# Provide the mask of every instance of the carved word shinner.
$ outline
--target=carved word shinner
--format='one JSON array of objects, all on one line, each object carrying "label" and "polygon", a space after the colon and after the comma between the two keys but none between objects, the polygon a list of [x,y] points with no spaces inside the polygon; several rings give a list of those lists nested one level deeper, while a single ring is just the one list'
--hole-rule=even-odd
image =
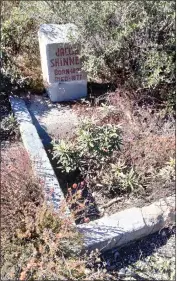
[{"label": "carved word shinner", "polygon": [[82,68],[82,64],[80,58],[81,46],[77,43],[73,43],[70,37],[71,33],[76,38],[77,34],[77,30],[75,25],[69,24],[62,25],[48,24],[44,24],[40,26],[38,34],[41,59],[41,64],[43,76],[47,93],[52,101],[64,101],[82,98],[87,95],[87,77],[85,72]]}]

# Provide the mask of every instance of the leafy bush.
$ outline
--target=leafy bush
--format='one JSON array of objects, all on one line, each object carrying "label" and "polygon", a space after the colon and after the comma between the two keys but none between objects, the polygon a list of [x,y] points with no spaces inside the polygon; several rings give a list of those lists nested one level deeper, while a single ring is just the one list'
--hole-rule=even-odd
[{"label": "leafy bush", "polygon": [[81,43],[82,49],[81,57],[84,63],[84,67],[88,73],[88,77],[96,80],[100,79],[113,82],[121,87],[125,87],[132,91],[136,91],[136,99],[145,91],[146,96],[155,96],[162,101],[168,102],[169,106],[174,106],[175,102],[175,1],[143,1],[132,1],[128,2],[116,1],[39,1],[34,1],[30,3],[24,1],[12,2],[3,1],[2,22],[2,56],[5,63],[4,68],[6,72],[16,68],[13,72],[13,77],[21,76],[25,79],[30,77],[34,87],[40,86],[40,81],[38,79],[41,73],[39,58],[39,51],[37,37],[37,31],[41,23],[57,23],[61,24],[70,22],[77,25],[79,33],[79,43]]},{"label": "leafy bush", "polygon": [[[102,192],[107,193],[109,196],[110,191],[118,193],[121,191],[131,191],[131,186],[130,184],[124,189],[126,185],[126,177],[129,178],[129,174],[135,176],[135,186],[133,178],[132,180],[134,191],[138,191],[142,186],[151,190],[159,190],[159,187],[169,187],[169,190],[173,190],[174,181],[168,176],[168,180],[162,182],[162,178],[160,176],[156,177],[159,172],[166,164],[170,157],[174,158],[175,152],[175,119],[174,115],[169,113],[166,109],[161,107],[157,108],[153,105],[145,104],[141,107],[129,99],[125,92],[117,89],[115,93],[111,93],[107,96],[105,105],[95,106],[86,111],[84,107],[81,106],[75,109],[78,116],[87,116],[87,118],[97,118],[99,125],[112,123],[111,124],[117,125],[121,124],[122,132],[123,146],[121,152],[113,154],[100,171],[95,171],[94,177],[92,177],[90,185],[94,188],[96,187],[102,189]],[[119,177],[114,173],[111,166],[112,165],[118,165],[118,169],[122,169]],[[119,167],[119,162],[125,164],[124,168]],[[120,176],[122,172],[122,177]]]},{"label": "leafy bush", "polygon": [[62,171],[66,171],[68,173],[71,171],[75,171],[79,165],[80,155],[79,156],[79,151],[77,151],[75,146],[74,143],[70,142],[67,142],[63,140],[61,140],[58,142],[56,142],[55,139],[52,143],[54,147],[53,156],[54,160],[56,157],[58,160],[58,164],[60,164],[60,169],[61,167]]},{"label": "leafy bush", "polygon": [[[105,191],[110,192],[131,192],[141,187],[138,177],[133,168],[129,168],[128,166],[122,166],[119,160],[122,143],[122,131],[119,126],[110,124],[98,125],[99,121],[95,119],[86,119],[82,120],[77,130],[75,138],[67,141],[61,140],[57,143],[55,140],[53,143],[53,157],[57,159],[59,167],[62,171],[68,173],[77,169],[79,169],[82,176],[87,178],[88,186],[94,189],[99,186],[104,188]],[[77,203],[76,196],[77,198],[77,191],[71,201]],[[81,205],[83,206],[83,201]],[[78,194],[80,194],[79,190]]]},{"label": "leafy bush", "polygon": [[14,114],[10,114],[10,115],[2,120],[2,124],[1,125],[4,131],[5,130],[13,130],[14,128],[17,124],[17,123],[14,116],[12,115]]},{"label": "leafy bush", "polygon": [[5,76],[9,76],[12,83],[16,83],[19,88],[25,87],[31,89],[35,89],[35,91],[43,89],[42,78],[39,49],[37,33],[39,28],[40,24],[47,22],[46,14],[50,22],[51,17],[51,13],[47,8],[44,1],[38,1],[30,3],[22,1],[12,1],[10,2],[3,2],[2,5],[2,49],[1,47],[2,71]]},{"label": "leafy bush", "polygon": [[1,133],[4,134],[2,133],[6,134],[6,137],[11,138],[14,136],[17,138],[21,137],[20,136],[18,125],[18,124],[14,116],[12,115],[14,114],[9,114],[9,116],[4,117],[1,122]]},{"label": "leafy bush", "polygon": [[129,193],[135,191],[141,187],[140,181],[138,177],[133,168],[129,169],[128,168],[125,164],[126,163],[121,163],[119,159],[116,164],[110,164],[107,168],[106,166],[104,171],[103,169],[102,172],[98,174],[97,179],[98,177],[99,184],[103,185],[105,189],[109,191],[113,191],[115,193],[120,193],[124,192]]},{"label": "leafy bush", "polygon": [[49,7],[53,9],[54,13],[57,13],[63,23],[68,22],[75,23],[79,29],[79,40],[82,46],[82,57],[86,69],[90,77],[97,79],[101,78],[105,80],[114,82],[119,85],[123,85],[131,89],[150,89],[150,95],[156,93],[156,97],[166,100],[175,102],[174,98],[175,88],[175,1],[159,1],[136,1],[124,2],[106,1],[102,2],[98,1],[65,1],[62,6],[60,2],[51,3],[48,1]]},{"label": "leafy bush", "polygon": [[174,183],[175,181],[176,175],[175,166],[176,168],[175,161],[176,163],[175,159],[170,157],[170,161],[168,161],[164,167],[160,169],[157,175],[157,177],[161,177],[163,179],[167,182],[173,181]]},{"label": "leafy bush", "polygon": [[87,119],[84,121],[82,121],[78,131],[78,141],[79,145],[81,145],[83,149],[83,151],[88,150],[88,152],[100,158],[104,157],[105,156],[110,156],[113,152],[115,150],[120,150],[120,148],[122,144],[121,134],[121,130],[119,126],[115,126],[110,124],[100,126],[96,124],[97,120],[91,120]]},{"label": "leafy bush", "polygon": [[95,170],[100,169],[113,153],[114,151],[119,150],[122,143],[121,134],[121,130],[119,126],[115,126],[110,124],[100,126],[96,124],[96,120],[85,119],[80,125],[76,134],[75,140],[66,142],[63,140],[59,141],[59,145],[55,141],[53,142],[54,148],[53,156],[58,159],[58,162],[61,167],[61,169],[67,172],[74,171],[77,167],[81,171],[83,175],[86,174],[87,176]]}]

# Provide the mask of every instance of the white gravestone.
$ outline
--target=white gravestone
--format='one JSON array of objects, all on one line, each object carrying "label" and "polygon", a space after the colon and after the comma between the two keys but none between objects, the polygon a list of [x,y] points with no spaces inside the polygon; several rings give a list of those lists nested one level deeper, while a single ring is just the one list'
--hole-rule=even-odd
[{"label": "white gravestone", "polygon": [[77,99],[87,96],[87,78],[86,73],[82,69],[81,61],[79,57],[81,48],[79,44],[72,43],[71,36],[76,39],[77,33],[77,29],[75,25],[71,24],[60,25],[54,24],[44,24],[40,26],[38,34],[40,51],[41,59],[41,64],[43,76],[44,84],[51,101],[55,102],[66,101]]}]

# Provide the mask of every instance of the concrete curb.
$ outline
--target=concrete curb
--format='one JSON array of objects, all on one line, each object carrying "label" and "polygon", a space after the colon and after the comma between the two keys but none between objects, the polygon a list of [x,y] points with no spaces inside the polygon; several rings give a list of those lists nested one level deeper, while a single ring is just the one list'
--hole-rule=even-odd
[{"label": "concrete curb", "polygon": [[[55,210],[60,208],[59,207],[65,203],[64,195],[61,189],[54,171],[52,167],[46,152],[35,127],[32,122],[31,116],[23,100],[19,98],[10,97],[11,106],[15,116],[19,125],[21,136],[24,146],[28,153],[31,161],[32,161],[32,165],[34,172],[40,179],[44,184],[44,190],[46,197],[47,202],[53,203]],[[66,212],[70,213],[68,209]]]},{"label": "concrete curb", "polygon": [[[118,213],[116,213],[108,217],[104,217],[95,221],[77,226],[79,232],[83,234],[84,238],[84,245],[83,249],[91,251],[97,248],[102,251],[110,250],[115,247],[121,247],[130,242],[137,240],[157,231],[168,225],[170,223],[175,223],[175,196],[164,199],[162,199],[148,206],[141,208],[131,208]],[[18,98],[12,98],[11,96],[10,100],[13,111],[19,124],[22,139],[24,146],[28,152],[33,164],[34,171],[44,182],[45,193],[47,197],[48,202],[54,204],[55,209],[58,209],[65,201],[64,196],[57,179],[54,171],[48,158],[40,138],[35,127],[32,123],[32,120],[27,108],[23,100]],[[48,197],[48,194],[52,188],[53,192],[52,196]],[[67,214],[71,214],[67,208]]]},{"label": "concrete curb", "polygon": [[114,214],[108,217],[104,217],[95,221],[88,223],[89,224],[78,225],[78,228],[81,233],[84,234],[84,248],[90,251],[96,248],[102,251],[110,250],[115,247],[121,247],[135,240],[137,240],[155,232],[158,231],[170,223],[175,223],[175,197],[172,196],[165,199],[162,199],[148,206],[141,208],[133,208],[122,211]]}]

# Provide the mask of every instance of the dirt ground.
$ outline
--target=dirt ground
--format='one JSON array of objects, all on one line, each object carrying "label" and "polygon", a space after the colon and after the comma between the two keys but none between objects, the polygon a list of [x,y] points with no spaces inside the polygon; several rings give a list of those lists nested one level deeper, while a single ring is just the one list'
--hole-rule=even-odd
[{"label": "dirt ground", "polygon": [[172,185],[171,188],[162,188],[160,191],[155,189],[149,194],[145,195],[141,195],[137,196],[133,194],[122,196],[124,197],[117,197],[118,201],[114,203],[107,207],[103,208],[103,206],[105,206],[110,203],[112,199],[109,199],[106,195],[105,198],[102,194],[100,197],[100,193],[94,192],[94,197],[96,202],[99,209],[101,209],[102,216],[107,216],[126,209],[134,207],[138,207],[140,208],[144,206],[149,205],[156,201],[157,201],[162,198],[165,198],[171,196],[175,194],[175,185]]},{"label": "dirt ground", "polygon": [[72,135],[77,124],[77,117],[75,113],[71,110],[69,106],[65,105],[65,106],[58,103],[52,103],[49,99],[44,96],[31,95],[29,99],[26,99],[26,104],[31,114],[33,122],[38,130],[40,136],[44,141],[45,144],[49,144],[50,141],[54,139],[61,139]]}]

